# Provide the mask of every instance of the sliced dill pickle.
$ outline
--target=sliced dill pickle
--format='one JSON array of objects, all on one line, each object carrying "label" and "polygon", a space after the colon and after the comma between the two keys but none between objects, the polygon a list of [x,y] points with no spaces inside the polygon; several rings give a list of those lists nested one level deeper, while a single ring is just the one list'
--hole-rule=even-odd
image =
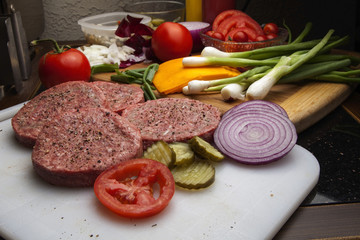
[{"label": "sliced dill pickle", "polygon": [[162,23],[166,21],[163,19],[157,18],[155,18],[151,20],[151,23],[156,27],[160,25]]},{"label": "sliced dill pickle", "polygon": [[218,150],[209,143],[201,138],[197,136],[196,136],[189,140],[189,144],[195,153],[199,155],[204,158],[208,159],[212,161],[218,162],[223,160],[224,159],[224,155],[218,151]]},{"label": "sliced dill pickle", "polygon": [[169,144],[169,145],[175,153],[175,166],[184,165],[191,163],[194,160],[195,154],[191,148],[189,144],[181,142],[176,142]]},{"label": "sliced dill pickle", "polygon": [[172,172],[176,185],[188,189],[196,189],[205,188],[211,185],[215,180],[215,169],[213,165],[209,162],[205,160],[200,160],[196,159],[196,160],[189,164],[185,165],[175,166],[172,170]]},{"label": "sliced dill pickle", "polygon": [[144,158],[147,158],[158,161],[164,164],[170,168],[174,167],[175,159],[175,154],[174,152],[166,142],[162,141],[157,141],[157,142],[153,144],[148,148],[146,150],[143,155]]}]

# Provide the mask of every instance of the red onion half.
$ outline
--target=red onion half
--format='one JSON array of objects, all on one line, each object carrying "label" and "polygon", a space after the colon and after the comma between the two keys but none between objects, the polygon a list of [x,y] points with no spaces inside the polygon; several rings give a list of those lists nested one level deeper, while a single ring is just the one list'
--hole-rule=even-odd
[{"label": "red onion half", "polygon": [[250,101],[247,101],[235,106],[224,113],[223,118],[227,116],[228,114],[243,110],[248,109],[260,109],[258,110],[265,109],[272,110],[281,114],[285,116],[286,117],[288,117],[288,115],[286,111],[279,105],[278,104],[263,100],[254,100]]},{"label": "red onion half", "polygon": [[239,162],[246,164],[256,165],[269,163],[279,159],[286,155],[295,146],[297,139],[297,133],[294,125],[287,116],[263,106],[263,103],[253,102],[242,110],[230,112],[224,116],[214,134],[214,141],[218,149],[226,156]]},{"label": "red onion half", "polygon": [[209,23],[203,22],[199,22],[193,21],[195,22],[188,21],[190,22],[178,22],[187,28],[190,32],[192,36],[193,42],[193,47],[192,52],[197,52],[201,51],[204,47],[204,46],[202,43],[200,36],[200,32],[206,32],[206,31],[211,29],[211,27]]}]

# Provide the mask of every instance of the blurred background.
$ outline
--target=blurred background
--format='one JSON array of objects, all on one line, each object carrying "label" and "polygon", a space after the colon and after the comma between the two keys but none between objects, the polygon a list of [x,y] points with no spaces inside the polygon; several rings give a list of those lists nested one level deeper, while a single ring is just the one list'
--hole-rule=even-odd
[{"label": "blurred background", "polygon": [[[302,30],[308,20],[313,22],[313,29],[308,37],[321,37],[331,28],[335,29],[336,33],[341,36],[347,35],[351,35],[351,41],[348,46],[342,48],[351,50],[360,51],[360,2],[356,0],[345,0],[341,1],[329,0],[286,0],[288,1],[276,0],[269,1],[263,0],[236,0],[236,9],[243,10],[260,23],[273,22],[282,25],[283,20],[292,30],[294,37]],[[124,0],[17,0],[7,0],[13,3],[16,9],[21,12],[24,27],[29,41],[36,38],[53,38],[59,41],[78,40],[84,39],[84,36],[77,22],[81,18],[107,12],[123,11],[124,6],[128,3],[134,1]],[[184,3],[186,0],[178,0]]]}]

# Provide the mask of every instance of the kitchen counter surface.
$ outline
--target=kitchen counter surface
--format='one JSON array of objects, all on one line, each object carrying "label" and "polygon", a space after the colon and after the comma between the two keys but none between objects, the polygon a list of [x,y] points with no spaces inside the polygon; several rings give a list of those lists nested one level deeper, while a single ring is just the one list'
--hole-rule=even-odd
[{"label": "kitchen counter surface", "polygon": [[[305,148],[309,151],[318,159],[320,166],[320,176],[319,181],[315,188],[304,201],[298,209],[287,222],[274,239],[360,239],[360,143],[360,91],[358,86],[357,89],[337,108],[324,118],[309,128],[299,134],[298,140],[297,144]],[[0,100],[0,110],[7,108],[30,99],[36,95],[41,89],[41,85],[38,78],[37,69],[38,61],[42,54],[49,50],[49,46],[45,45],[32,51],[32,73],[30,78],[24,81],[24,88],[20,93],[16,93],[11,89],[6,89],[6,93],[4,98]],[[82,45],[82,42],[71,42],[72,46]]]}]

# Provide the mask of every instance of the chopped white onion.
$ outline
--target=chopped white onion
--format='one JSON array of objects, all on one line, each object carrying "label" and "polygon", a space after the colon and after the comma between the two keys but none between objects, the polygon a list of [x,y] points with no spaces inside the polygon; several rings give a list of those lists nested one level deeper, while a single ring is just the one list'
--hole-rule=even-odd
[{"label": "chopped white onion", "polygon": [[78,49],[87,57],[89,61],[91,66],[107,63],[105,64],[113,64],[117,63],[120,65],[121,62],[131,60],[139,62],[140,61],[145,60],[145,55],[137,56],[134,55],[135,50],[130,47],[125,45],[120,47],[113,43],[108,47],[101,45],[94,44],[94,45],[79,47]]}]

